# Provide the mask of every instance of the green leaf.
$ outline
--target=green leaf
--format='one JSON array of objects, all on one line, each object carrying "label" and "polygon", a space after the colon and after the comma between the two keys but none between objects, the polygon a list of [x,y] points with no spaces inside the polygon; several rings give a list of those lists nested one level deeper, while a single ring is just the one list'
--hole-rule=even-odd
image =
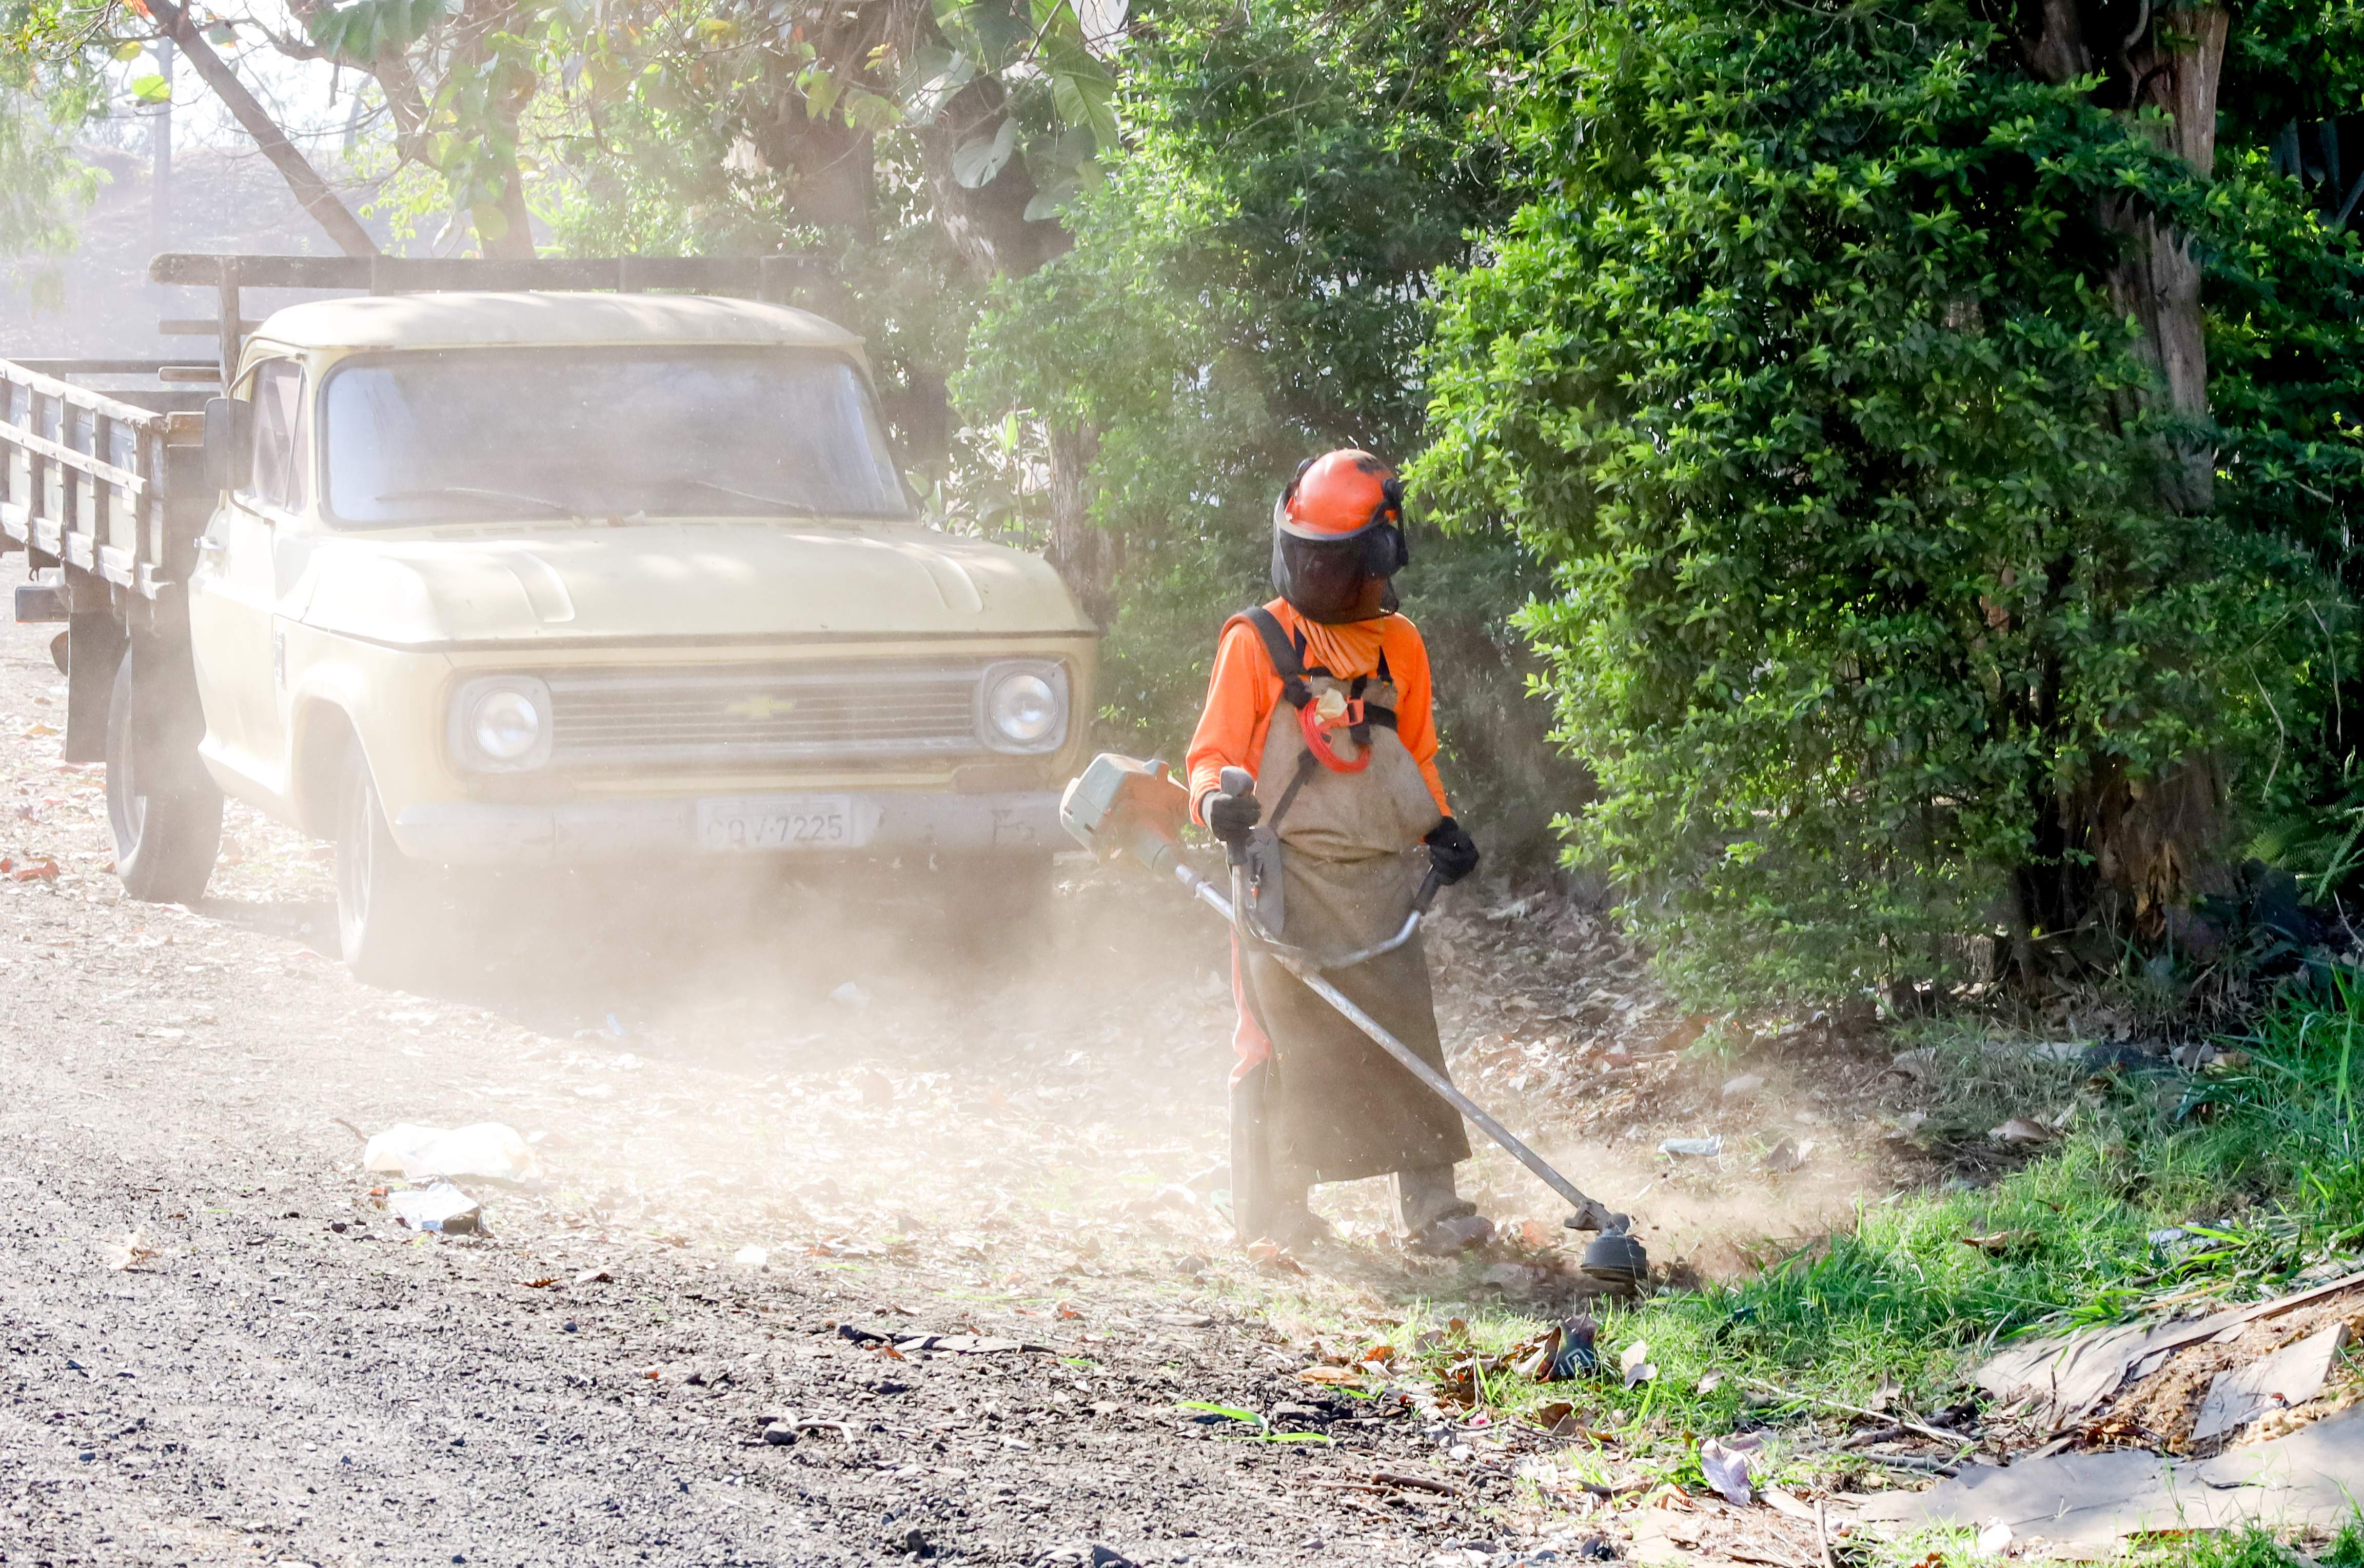
[{"label": "green leaf", "polygon": [[118,61],[127,62],[138,59],[145,50],[145,46],[139,42],[128,40],[117,45],[113,52],[113,58]]},{"label": "green leaf", "polygon": [[1198,1400],[1178,1401],[1178,1407],[1222,1416],[1236,1420],[1262,1425],[1264,1418],[1255,1411]]},{"label": "green leaf", "polygon": [[799,74],[798,83],[804,94],[808,113],[816,119],[825,118],[839,98],[841,86],[834,75],[825,67],[817,65]]},{"label": "green leaf", "polygon": [[1019,128],[1015,117],[1005,117],[991,138],[976,138],[954,150],[950,162],[956,183],[966,189],[977,189],[998,176],[1016,150]]},{"label": "green leaf", "polygon": [[1063,124],[1089,131],[1099,152],[1113,154],[1118,150],[1120,134],[1113,105],[1116,80],[1104,64],[1090,55],[1078,42],[1045,50],[1051,68],[1053,106]]},{"label": "green leaf", "polygon": [[875,135],[890,129],[901,120],[903,115],[893,101],[864,87],[856,85],[847,89],[842,107],[846,123],[854,129]]},{"label": "green leaf", "polygon": [[162,103],[171,99],[171,87],[165,77],[160,73],[151,72],[135,77],[129,84],[134,96],[143,103]]}]

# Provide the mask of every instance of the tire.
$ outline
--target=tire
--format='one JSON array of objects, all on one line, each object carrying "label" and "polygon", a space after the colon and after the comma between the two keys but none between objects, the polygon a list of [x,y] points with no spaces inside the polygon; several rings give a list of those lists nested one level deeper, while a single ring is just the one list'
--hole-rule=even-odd
[{"label": "tire", "polygon": [[[118,875],[128,896],[146,903],[194,903],[202,896],[219,850],[224,799],[196,753],[203,720],[194,712],[195,695],[168,688],[157,669],[170,658],[141,639],[125,651],[115,673],[106,728],[106,796]],[[143,662],[151,666],[150,677],[139,673]]]},{"label": "tire", "polygon": [[342,956],[354,975],[367,984],[393,988],[411,988],[434,955],[441,901],[437,868],[405,855],[393,838],[362,751],[356,740],[350,745],[340,785],[335,862],[338,928]]}]

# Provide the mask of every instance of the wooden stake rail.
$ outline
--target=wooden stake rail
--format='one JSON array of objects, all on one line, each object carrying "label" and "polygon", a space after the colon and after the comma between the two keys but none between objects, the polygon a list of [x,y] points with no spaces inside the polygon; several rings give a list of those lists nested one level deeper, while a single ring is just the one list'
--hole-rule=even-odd
[{"label": "wooden stake rail", "polygon": [[[822,266],[804,257],[660,257],[568,258],[519,261],[356,256],[275,256],[166,252],[151,260],[151,280],[162,284],[210,287],[217,291],[218,311],[214,327],[225,386],[235,373],[242,334],[254,327],[241,317],[241,293],[247,289],[318,289],[385,295],[458,290],[640,292],[667,291],[747,295],[785,304],[796,290],[824,276]],[[205,330],[203,324],[177,319],[169,325],[173,331]]]},{"label": "wooden stake rail", "polygon": [[168,466],[195,465],[199,427],[187,414],[203,402],[203,395],[140,395],[144,403],[187,403],[188,410],[145,406],[66,382],[50,370],[107,374],[152,374],[163,366],[155,361],[55,361],[28,363],[0,361],[0,531],[7,548],[25,547],[151,601],[181,575],[174,560],[184,546],[168,517],[165,477]]}]

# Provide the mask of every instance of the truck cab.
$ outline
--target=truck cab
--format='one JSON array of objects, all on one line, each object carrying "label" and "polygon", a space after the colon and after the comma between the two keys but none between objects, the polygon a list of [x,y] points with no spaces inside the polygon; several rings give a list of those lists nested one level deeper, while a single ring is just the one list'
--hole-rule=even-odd
[{"label": "truck cab", "polygon": [[[967,887],[1039,883],[1060,842],[1055,791],[1084,754],[1096,630],[1039,557],[930,528],[894,462],[859,339],[809,313],[757,300],[678,295],[461,290],[330,298],[278,310],[245,338],[203,423],[205,506],[177,605],[130,629],[107,754],[120,867],[179,868],[145,893],[193,898],[215,853],[221,790],[337,846],[339,927],[347,957],[363,975],[396,976],[440,926],[439,906],[482,873],[655,856],[808,862],[874,855],[968,867]],[[144,657],[151,681],[196,706],[174,723],[173,695],[133,695]]]}]

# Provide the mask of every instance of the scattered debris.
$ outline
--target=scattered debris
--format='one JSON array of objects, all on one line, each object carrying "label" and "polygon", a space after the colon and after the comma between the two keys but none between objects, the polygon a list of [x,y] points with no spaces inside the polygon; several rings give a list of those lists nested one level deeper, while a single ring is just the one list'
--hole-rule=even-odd
[{"label": "scattered debris", "polygon": [[594,1267],[581,1271],[574,1276],[571,1283],[577,1286],[597,1283],[611,1283],[613,1277],[606,1269]]},{"label": "scattered debris", "polygon": [[2353,1273],[2297,1294],[2235,1308],[2202,1318],[2132,1324],[2025,1340],[1988,1360],[1973,1375],[1979,1387],[1999,1403],[2032,1397],[2031,1419],[2057,1429],[2077,1424],[2127,1381],[2130,1373],[2147,1376],[2180,1349],[2217,1337],[2238,1325],[2280,1316],[2318,1299],[2364,1284],[2364,1273]]},{"label": "scattered debris", "polygon": [[2052,1141],[2056,1135],[2053,1129],[2035,1121],[2023,1118],[2012,1118],[1989,1131],[1990,1140],[2009,1147],[2027,1147]]},{"label": "scattered debris", "polygon": [[1801,1168],[1815,1144],[1810,1140],[1802,1141],[1785,1137],[1765,1154],[1762,1166],[1769,1172],[1784,1173]]},{"label": "scattered debris", "polygon": [[438,1181],[425,1187],[389,1194],[385,1204],[403,1226],[418,1231],[453,1234],[477,1233],[481,1229],[482,1215],[479,1202],[448,1182]]},{"label": "scattered debris", "polygon": [[1598,1370],[1599,1361],[1595,1341],[1597,1324],[1589,1315],[1580,1315],[1563,1320],[1556,1331],[1560,1339],[1548,1368],[1550,1380],[1566,1381]]},{"label": "scattered debris", "polygon": [[1631,1388],[1656,1378],[1658,1369],[1647,1362],[1649,1348],[1646,1340],[1636,1340],[1630,1342],[1621,1353],[1620,1363],[1624,1387]]},{"label": "scattered debris", "polygon": [[1917,1524],[1999,1522],[2058,1544],[2088,1544],[2151,1529],[2185,1533],[2258,1522],[2281,1529],[2311,1523],[2333,1528],[2354,1517],[2356,1495],[2364,1491],[2364,1407],[2357,1407],[2271,1440],[2236,1448],[2197,1462],[2126,1448],[2024,1458],[2007,1467],[1979,1465],[1923,1493],[1886,1493],[1856,1510],[1859,1520]]},{"label": "scattered debris", "polygon": [[761,1245],[749,1244],[739,1249],[733,1254],[730,1261],[734,1267],[751,1270],[763,1270],[768,1265],[769,1251]]},{"label": "scattered debris", "polygon": [[159,1251],[146,1244],[141,1231],[134,1229],[117,1240],[109,1243],[106,1249],[109,1267],[117,1271],[128,1271],[143,1266],[160,1257]]},{"label": "scattered debris", "polygon": [[1723,1151],[1723,1138],[1719,1135],[1698,1138],[1669,1138],[1662,1140],[1656,1147],[1658,1153],[1680,1158],[1720,1158]]},{"label": "scattered debris", "polygon": [[829,992],[829,1000],[857,1012],[867,1009],[874,995],[869,989],[849,979]]},{"label": "scattered debris", "polygon": [[1711,1438],[1701,1442],[1699,1451],[1701,1471],[1706,1479],[1727,1501],[1738,1507],[1748,1507],[1754,1499],[1749,1451],[1760,1445],[1761,1440],[1736,1437],[1728,1442]]},{"label": "scattered debris", "polygon": [[1763,1088],[1766,1081],[1761,1074],[1751,1073],[1734,1076],[1723,1084],[1720,1093],[1722,1098],[1728,1099],[1741,1098],[1753,1095]]},{"label": "scattered debris", "polygon": [[538,1157],[527,1140],[513,1129],[502,1123],[482,1122],[450,1130],[415,1124],[398,1124],[368,1139],[362,1152],[363,1169],[374,1173],[401,1174],[407,1179],[467,1178],[513,1183],[535,1181],[542,1174]]},{"label": "scattered debris", "polygon": [[2345,1323],[2335,1323],[2329,1328],[2294,1342],[2248,1366],[2220,1373],[2212,1383],[2202,1401],[2191,1440],[2199,1444],[2247,1423],[2268,1411],[2303,1404],[2319,1392],[2348,1335]]},{"label": "scattered debris", "polygon": [[1980,1530],[1976,1540],[1976,1550],[1982,1555],[1998,1555],[2010,1546],[2014,1537],[2012,1525],[1997,1518]]},{"label": "scattered debris", "polygon": [[2002,1256],[2018,1249],[2027,1239],[2024,1233],[2006,1230],[1982,1234],[1963,1236],[1959,1239],[1962,1244],[1990,1256]]}]

